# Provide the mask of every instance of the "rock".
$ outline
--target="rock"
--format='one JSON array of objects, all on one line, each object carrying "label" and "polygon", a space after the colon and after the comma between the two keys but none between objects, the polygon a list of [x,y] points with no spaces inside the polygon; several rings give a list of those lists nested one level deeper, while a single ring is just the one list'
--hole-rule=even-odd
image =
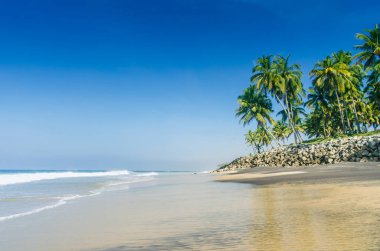
[{"label": "rock", "polygon": [[375,161],[379,161],[380,157],[380,134],[372,136],[347,138],[343,139],[333,140],[331,142],[308,145],[302,145],[284,146],[270,150],[270,151],[239,158],[215,171],[220,172],[262,166],[276,167],[279,166],[287,167],[298,166],[309,166],[323,164],[330,164],[345,161],[354,161],[358,162]]},{"label": "rock", "polygon": [[364,156],[368,156],[369,155],[369,151],[365,150],[364,150],[361,155]]},{"label": "rock", "polygon": [[365,157],[364,157],[359,161],[362,162],[367,162],[369,160]]}]

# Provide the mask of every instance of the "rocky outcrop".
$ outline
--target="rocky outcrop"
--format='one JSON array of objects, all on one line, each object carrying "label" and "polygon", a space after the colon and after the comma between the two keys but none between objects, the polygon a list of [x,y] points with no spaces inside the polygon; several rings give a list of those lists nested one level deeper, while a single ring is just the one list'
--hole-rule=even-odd
[{"label": "rocky outcrop", "polygon": [[214,172],[219,172],[258,167],[281,167],[308,166],[330,164],[347,161],[355,162],[380,161],[380,133],[379,135],[359,137],[359,136],[348,138],[333,140],[326,143],[293,145],[276,148],[269,151],[249,156],[239,158],[226,165],[223,166]]}]

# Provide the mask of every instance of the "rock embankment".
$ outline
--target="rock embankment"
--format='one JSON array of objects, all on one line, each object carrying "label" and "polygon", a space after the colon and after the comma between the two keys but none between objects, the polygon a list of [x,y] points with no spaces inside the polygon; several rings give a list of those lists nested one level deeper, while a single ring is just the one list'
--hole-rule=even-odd
[{"label": "rock embankment", "polygon": [[357,136],[348,138],[333,140],[326,143],[293,145],[276,148],[269,151],[249,156],[239,158],[224,166],[223,166],[214,172],[219,172],[258,167],[284,167],[307,166],[330,164],[347,161],[355,162],[380,161],[380,133],[379,135],[367,136]]}]

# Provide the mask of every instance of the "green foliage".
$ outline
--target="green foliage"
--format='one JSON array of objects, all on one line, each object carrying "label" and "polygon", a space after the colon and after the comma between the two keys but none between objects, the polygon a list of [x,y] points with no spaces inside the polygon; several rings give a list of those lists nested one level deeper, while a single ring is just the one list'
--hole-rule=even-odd
[{"label": "green foliage", "polygon": [[257,121],[258,126],[264,126],[268,123],[273,124],[273,120],[270,115],[271,111],[273,113],[271,101],[267,98],[265,94],[255,88],[255,86],[250,86],[249,88],[245,89],[243,95],[239,96],[238,99],[239,106],[236,112],[236,116],[240,118],[240,122],[241,122],[245,125],[249,124],[253,120]]},{"label": "green foliage", "polygon": [[[289,64],[289,58],[278,55],[274,56],[270,55],[261,57],[256,61],[252,71],[251,81],[253,85],[246,89],[242,95],[238,97],[239,107],[235,114],[245,126],[255,119],[257,123],[257,130],[247,132],[246,137],[246,142],[259,152],[272,141],[285,141],[292,133],[295,138],[295,143],[302,143],[300,132],[313,139],[303,142],[309,144],[327,141],[332,138],[343,137],[350,135],[364,135],[380,133],[376,130],[380,125],[380,27],[376,24],[374,29],[367,30],[367,34],[356,34],[357,39],[363,43],[354,47],[360,51],[354,56],[348,51],[338,51],[317,62],[309,74],[312,81],[312,85],[304,102],[305,93],[301,80],[302,74],[300,64]],[[282,120],[275,123],[271,116],[273,112],[272,101],[276,102],[283,108],[277,114]],[[375,128],[373,132],[369,132],[369,128]],[[307,115],[304,106],[309,111]]]},{"label": "green foliage", "polygon": [[246,143],[250,145],[253,149],[255,153],[256,150],[259,154],[261,152],[264,146],[268,146],[271,142],[271,140],[270,136],[266,130],[262,127],[259,127],[256,131],[252,132],[254,131],[249,130],[247,134],[245,135],[246,141]]},{"label": "green foliage", "polygon": [[292,132],[291,128],[285,123],[281,121],[278,121],[273,128],[273,132],[274,136],[279,140],[282,140],[284,143],[285,141],[286,138],[287,140]]},{"label": "green foliage", "polygon": [[301,80],[302,72],[299,64],[289,64],[289,57],[284,57],[279,55],[273,56],[269,56],[264,56],[258,59],[252,70],[251,82],[256,84],[257,88],[261,90],[266,94],[269,94],[282,106],[284,115],[284,122],[287,122],[290,126],[293,132],[296,141],[302,142],[302,138],[300,136],[296,126],[297,122],[297,117],[294,116],[297,111],[293,110],[299,105],[302,104],[302,98],[305,94]]},{"label": "green foliage", "polygon": [[355,48],[359,50],[361,51],[356,55],[355,54],[355,58],[357,58],[359,63],[365,62],[363,66],[368,67],[374,66],[376,61],[379,59],[380,55],[380,29],[378,24],[376,24],[374,29],[373,30],[367,29],[368,34],[362,34],[360,33],[356,34],[356,38],[364,42],[360,45],[356,45]]}]

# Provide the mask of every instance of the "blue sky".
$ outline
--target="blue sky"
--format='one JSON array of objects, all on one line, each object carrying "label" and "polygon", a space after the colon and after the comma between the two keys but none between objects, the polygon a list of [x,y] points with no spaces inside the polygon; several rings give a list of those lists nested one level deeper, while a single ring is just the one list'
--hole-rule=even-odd
[{"label": "blue sky", "polygon": [[316,61],[339,49],[352,50],[356,42],[354,35],[374,26],[379,20],[380,1],[306,1],[222,0],[216,1],[198,0],[110,0],[32,1],[4,0],[0,11],[0,168],[36,169],[107,169],[124,168],[138,170],[210,170],[222,163],[249,152],[249,148],[245,145],[243,135],[249,128],[243,128],[234,116],[236,98],[248,84],[253,60],[264,54],[290,54],[293,62],[300,63],[305,74],[304,83],[309,86],[307,73]]}]

